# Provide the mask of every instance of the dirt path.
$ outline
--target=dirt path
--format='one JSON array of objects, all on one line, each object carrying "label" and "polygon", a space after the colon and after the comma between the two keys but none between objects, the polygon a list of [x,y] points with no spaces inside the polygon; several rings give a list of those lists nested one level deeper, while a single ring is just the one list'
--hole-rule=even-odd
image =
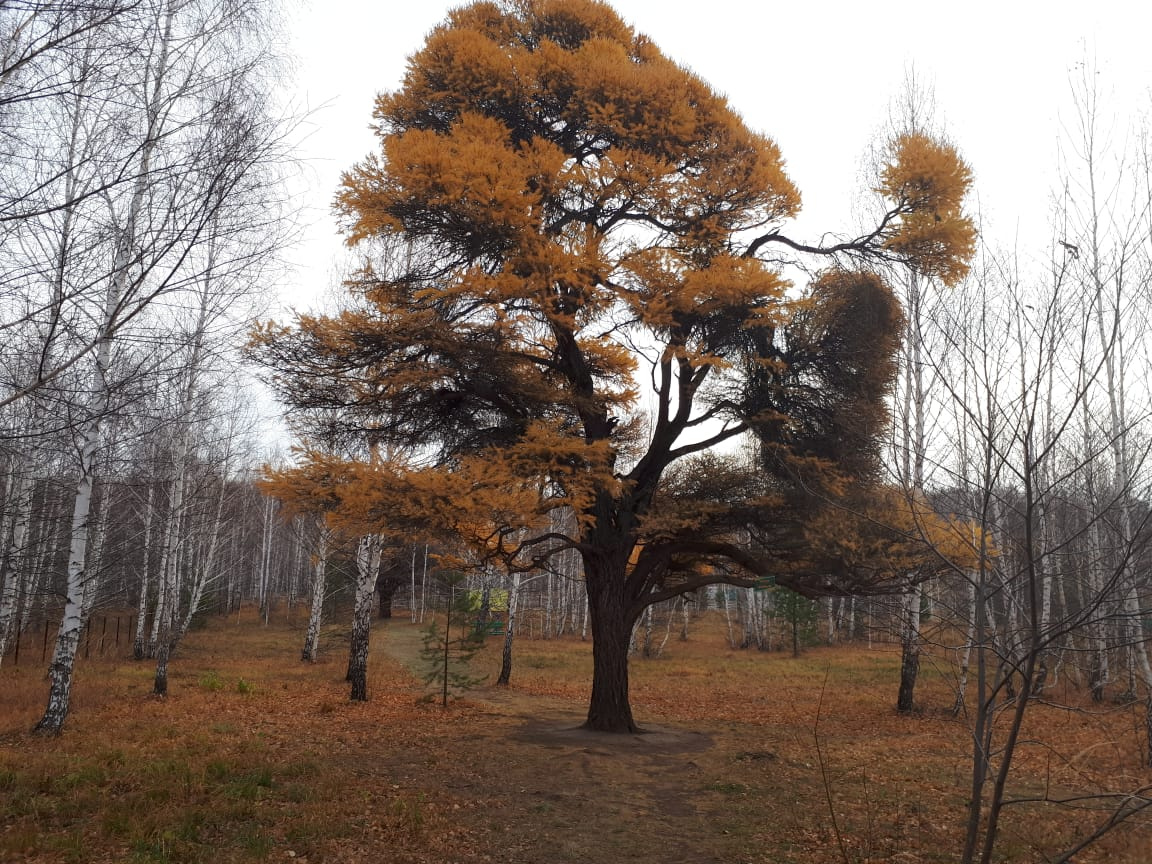
[{"label": "dirt path", "polygon": [[[467,800],[461,806],[461,819],[492,848],[492,860],[560,864],[599,864],[603,862],[734,862],[754,859],[740,853],[739,839],[716,830],[714,805],[723,805],[722,796],[707,788],[712,766],[723,757],[715,752],[712,737],[686,729],[661,728],[637,735],[604,735],[581,730],[585,707],[565,700],[527,694],[511,689],[482,686],[467,695],[481,719],[462,747],[462,762],[440,776],[427,776],[429,792],[449,787]],[[404,623],[391,624],[383,641],[384,653],[413,671],[419,667],[420,629]]]}]

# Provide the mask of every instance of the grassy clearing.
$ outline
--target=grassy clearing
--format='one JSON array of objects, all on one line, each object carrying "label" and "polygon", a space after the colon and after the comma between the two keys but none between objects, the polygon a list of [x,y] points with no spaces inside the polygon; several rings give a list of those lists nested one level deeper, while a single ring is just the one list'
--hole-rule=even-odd
[{"label": "grassy clearing", "polygon": [[[409,667],[419,650],[419,629],[400,620],[377,630],[370,664],[369,703],[349,704],[338,628],[331,629],[318,664],[299,663],[300,624],[215,620],[191,635],[171,667],[171,695],[163,701],[150,696],[152,667],[120,660],[80,661],[74,709],[65,735],[53,741],[29,736],[47,695],[42,668],[0,668],[0,861],[238,862],[271,860],[441,862],[744,861],[777,864],[843,861],[828,812],[834,810],[850,863],[956,861],[966,790],[966,726],[948,714],[952,699],[947,664],[925,663],[921,715],[901,718],[892,711],[898,659],[894,649],[814,648],[803,657],[728,650],[719,621],[701,621],[688,642],[670,640],[661,659],[633,661],[633,694],[637,718],[658,732],[619,740],[575,733],[589,688],[591,646],[576,639],[518,642],[511,689],[484,686],[446,712],[422,702]],[[1101,712],[1035,707],[1015,789],[1018,794],[1097,789],[1102,783],[1140,782],[1137,719],[1127,708]],[[1027,862],[1062,846],[1096,818],[1046,805],[1021,805],[1008,813],[1004,860]],[[1082,860],[1147,864],[1152,836],[1147,827],[1119,832]],[[495,637],[476,662],[494,681],[500,660]]]}]

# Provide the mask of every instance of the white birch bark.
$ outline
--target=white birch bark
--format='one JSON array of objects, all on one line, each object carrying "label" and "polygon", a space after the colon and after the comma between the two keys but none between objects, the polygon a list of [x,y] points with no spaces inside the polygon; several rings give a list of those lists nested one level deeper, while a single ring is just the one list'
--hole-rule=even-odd
[{"label": "white birch bark", "polygon": [[[62,219],[52,251],[51,278],[52,296],[48,306],[48,319],[43,328],[33,382],[40,380],[46,367],[50,367],[63,316],[63,307],[68,293],[67,274],[71,266],[77,203],[84,194],[84,180],[80,177],[79,163],[91,158],[82,139],[86,120],[84,105],[86,98],[88,51],[81,53],[77,82],[67,107],[69,132],[62,159],[63,186],[60,212]],[[5,500],[12,517],[11,534],[5,532],[0,542],[9,542],[4,562],[7,570],[0,580],[4,590],[0,598],[0,662],[4,655],[20,595],[20,588],[25,579],[24,569],[27,565],[25,550],[31,512],[33,484],[32,472],[34,444],[13,468],[15,482]],[[41,421],[41,408],[33,405],[28,423],[28,439],[31,443]],[[106,298],[104,318],[108,319],[108,303]],[[107,326],[98,333],[98,338],[106,332]],[[90,36],[85,42],[91,44]]]},{"label": "white birch bark", "polygon": [[224,507],[228,482],[229,462],[226,460],[221,469],[220,482],[214,516],[206,550],[198,566],[191,568],[195,575],[187,609],[173,641],[176,645],[183,639],[190,627],[193,619],[199,610],[205,589],[218,579],[217,554],[224,524]]},{"label": "white birch bark", "polygon": [[419,606],[418,599],[416,574],[417,548],[414,546],[412,550],[411,569],[411,579],[409,599],[410,619],[413,624],[417,623]]},{"label": "white birch bark", "polygon": [[129,268],[151,177],[151,162],[159,141],[163,119],[161,109],[163,80],[167,74],[175,7],[170,5],[165,16],[155,65],[150,82],[152,89],[147,106],[146,128],[140,148],[134,186],[127,210],[119,225],[119,237],[101,313],[92,373],[89,380],[87,415],[78,435],[79,466],[74,498],[67,569],[66,601],[50,668],[51,685],[47,707],[35,730],[42,733],[60,734],[68,713],[75,655],[84,621],[83,610],[85,594],[92,589],[87,563],[89,520],[98,450],[101,444],[104,418],[110,403],[109,379],[115,330],[130,277]]},{"label": "white birch bark", "polygon": [[369,650],[374,588],[381,558],[381,545],[378,535],[365,535],[359,543],[356,556],[357,574],[354,614],[350,643],[347,679],[351,684],[350,701],[367,701],[367,662]]},{"label": "white birch bark", "polygon": [[5,530],[0,537],[0,541],[7,540],[7,546],[0,571],[0,645],[0,664],[3,660],[13,631],[18,631],[17,609],[20,598],[24,595],[27,567],[26,545],[31,515],[32,480],[26,467],[21,465],[13,468],[6,496]]},{"label": "white birch bark", "polygon": [[649,604],[645,609],[643,615],[643,640],[642,655],[646,658],[651,658],[653,654],[653,605]]},{"label": "white birch bark", "polygon": [[512,666],[513,644],[518,624],[518,617],[521,582],[521,575],[518,571],[513,572],[509,591],[507,620],[502,648],[502,657],[501,670],[496,683],[504,686],[509,685]]},{"label": "white birch bark", "polygon": [[[904,373],[904,413],[902,427],[903,483],[909,496],[922,496],[924,483],[926,394],[924,371],[922,327],[922,286],[919,275],[909,274],[906,281],[907,293],[905,300],[907,320],[906,331],[906,363]],[[900,618],[901,666],[897,703],[898,710],[905,712],[913,710],[922,646],[920,630],[920,614],[923,591],[922,585],[916,580],[903,599]],[[910,574],[915,581],[917,574]]]},{"label": "white birch bark", "polygon": [[665,632],[661,641],[654,651],[654,656],[658,658],[661,657],[669,639],[673,626],[677,603],[683,603],[683,597],[677,597],[671,604],[668,610]]},{"label": "white birch bark", "polygon": [[953,708],[953,715],[958,716],[964,709],[967,688],[969,677],[971,657],[976,633],[976,581],[979,574],[969,573],[968,577],[969,581],[967,595],[966,629],[964,641],[958,652],[958,675],[956,693],[956,697]]},{"label": "white birch bark", "polygon": [[546,579],[546,597],[545,612],[543,630],[543,638],[547,640],[553,637],[553,605],[554,583],[554,574],[548,572]]},{"label": "white birch bark", "polygon": [[428,565],[429,555],[429,546],[426,544],[424,549],[420,593],[419,623],[423,624],[426,610],[427,586]]},{"label": "white birch bark", "polygon": [[[192,328],[190,351],[183,369],[183,385],[177,405],[173,492],[170,498],[169,534],[165,537],[165,549],[172,547],[168,572],[161,573],[162,586],[168,594],[166,624],[169,631],[162,636],[161,656],[157,665],[155,691],[159,696],[167,692],[167,665],[171,653],[187,631],[199,607],[206,584],[214,578],[213,566],[220,528],[229,464],[227,457],[220,467],[221,477],[216,503],[216,509],[205,559],[198,564],[179,567],[179,555],[182,545],[186,555],[191,556],[193,549],[186,537],[188,476],[191,470],[192,437],[210,319],[218,312],[212,303],[217,250],[214,236],[208,243],[206,267],[198,285],[196,319]],[[192,574],[193,583],[189,590],[189,604],[184,616],[180,614],[180,598],[184,592],[181,577],[184,572]]]},{"label": "white birch bark", "polygon": [[734,649],[738,647],[734,636],[731,612],[730,594],[727,586],[722,586],[720,590],[723,592],[723,605],[727,629],[728,643],[730,647]]},{"label": "white birch bark", "polygon": [[138,661],[143,660],[146,652],[145,643],[146,621],[148,605],[148,596],[151,589],[150,567],[151,559],[155,487],[153,483],[149,483],[143,520],[142,563],[139,573],[139,590],[133,646],[133,658]]},{"label": "white birch bark", "polygon": [[156,635],[155,646],[156,665],[153,693],[161,697],[167,694],[168,684],[167,670],[172,648],[173,625],[178,615],[179,592],[177,582],[184,521],[184,497],[187,471],[186,467],[187,441],[186,436],[181,436],[174,462],[175,473],[169,498],[169,506],[163,539],[161,566],[158,576],[158,588],[159,600],[154,631]]},{"label": "white birch bark", "polygon": [[326,575],[332,537],[331,533],[321,517],[316,555],[314,559],[310,614],[304,647],[302,651],[301,660],[307,662],[315,662],[318,651],[319,634],[322,621],[323,603],[326,592]]}]

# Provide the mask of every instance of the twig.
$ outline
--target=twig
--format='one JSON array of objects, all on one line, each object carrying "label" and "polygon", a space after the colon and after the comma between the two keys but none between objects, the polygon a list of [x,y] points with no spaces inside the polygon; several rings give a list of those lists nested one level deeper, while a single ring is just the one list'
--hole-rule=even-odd
[{"label": "twig", "polygon": [[851,862],[838,822],[831,793],[830,784],[825,764],[818,734],[818,728],[821,717],[821,709],[828,678],[830,674],[830,664],[826,669],[826,671],[819,695],[816,716],[812,731],[827,804],[829,811],[833,829],[844,863],[851,864]]}]

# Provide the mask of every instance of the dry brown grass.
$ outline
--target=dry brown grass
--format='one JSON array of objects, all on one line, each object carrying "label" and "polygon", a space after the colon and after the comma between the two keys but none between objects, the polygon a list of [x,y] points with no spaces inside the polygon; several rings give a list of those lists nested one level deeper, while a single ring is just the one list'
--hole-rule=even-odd
[{"label": "dry brown grass", "polygon": [[[445,862],[745,861],[778,864],[843,860],[828,817],[830,798],[851,863],[956,861],[966,795],[966,726],[948,714],[952,696],[944,656],[924,668],[920,715],[902,718],[892,710],[898,657],[893,649],[817,648],[800,657],[728,650],[718,622],[702,621],[688,642],[669,641],[663,659],[633,661],[633,695],[637,719],[657,733],[609,739],[575,733],[588,691],[591,646],[576,639],[519,642],[510,691],[484,686],[446,712],[424,702],[409,670],[419,646],[418,630],[400,619],[377,631],[371,660],[368,704],[348,703],[339,628],[331,628],[318,665],[298,663],[301,625],[231,618],[192,633],[172,665],[171,695],[163,701],[151,697],[151,666],[113,659],[80,661],[72,716],[62,738],[45,740],[27,734],[43,707],[46,686],[40,664],[0,668],[0,861],[226,862],[263,860]],[[1021,758],[1015,792],[1086,790],[1140,782],[1137,719],[1129,710],[1064,710],[1036,705]],[[1002,860],[1038,861],[1085,829],[1094,818],[1048,805],[1020,805],[1008,814]],[[1146,825],[1117,832],[1082,860],[1147,864],[1152,836]],[[477,663],[496,678],[499,639],[492,639]]]}]

